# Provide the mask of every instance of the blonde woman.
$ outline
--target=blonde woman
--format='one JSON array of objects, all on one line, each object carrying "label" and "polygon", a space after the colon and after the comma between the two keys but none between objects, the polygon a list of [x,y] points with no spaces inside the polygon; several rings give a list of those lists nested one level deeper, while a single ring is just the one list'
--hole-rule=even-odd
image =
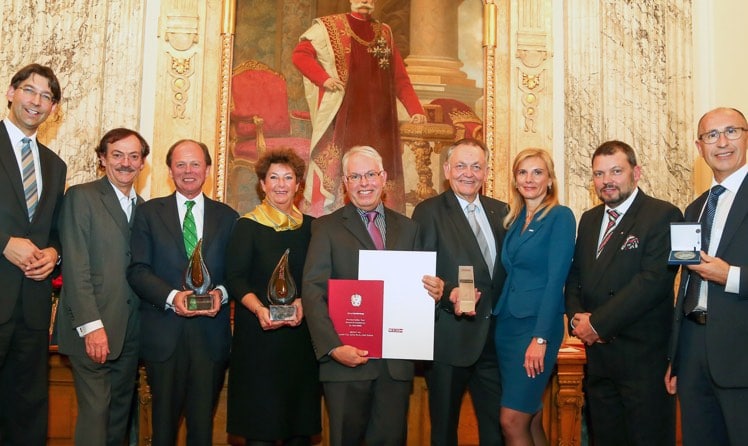
[{"label": "blonde woman", "polygon": [[572,262],[575,240],[575,220],[570,208],[559,205],[556,178],[552,159],[545,150],[529,148],[522,151],[515,158],[512,169],[513,177],[509,212],[503,222],[508,231],[502,247],[501,260],[507,275],[501,296],[494,310],[497,319],[495,337],[501,375],[502,391],[500,422],[507,446],[548,444],[542,428],[542,395],[553,369],[564,332],[564,285]]}]

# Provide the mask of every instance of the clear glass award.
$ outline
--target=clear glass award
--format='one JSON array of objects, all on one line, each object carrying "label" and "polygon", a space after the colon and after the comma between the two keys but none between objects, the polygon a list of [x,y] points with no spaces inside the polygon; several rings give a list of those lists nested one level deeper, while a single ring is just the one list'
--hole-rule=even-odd
[{"label": "clear glass award", "polygon": [[186,304],[188,311],[210,310],[213,308],[213,297],[209,294],[212,284],[210,275],[202,255],[202,238],[197,243],[190,259],[185,275],[185,285],[187,289],[194,292],[188,296]]},{"label": "clear glass award", "polygon": [[269,281],[267,289],[267,296],[269,303],[270,319],[273,321],[279,321],[294,320],[296,317],[296,307],[292,304],[297,295],[297,288],[289,269],[288,261],[290,249],[286,249],[274,270]]}]

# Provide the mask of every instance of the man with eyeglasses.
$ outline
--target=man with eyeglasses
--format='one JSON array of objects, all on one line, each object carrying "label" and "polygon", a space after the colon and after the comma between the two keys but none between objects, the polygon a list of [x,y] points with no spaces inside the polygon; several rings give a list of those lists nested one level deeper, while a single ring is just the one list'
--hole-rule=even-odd
[{"label": "man with eyeglasses", "polygon": [[[434,361],[426,367],[431,423],[431,445],[456,445],[460,409],[465,390],[470,392],[477,419],[481,445],[501,445],[502,440],[499,422],[500,399],[501,395],[499,371],[494,340],[494,326],[491,314],[501,292],[506,274],[497,256],[501,251],[505,231],[502,222],[507,213],[507,204],[480,194],[487,172],[488,149],[482,142],[472,139],[462,139],[450,147],[443,167],[445,177],[449,180],[450,190],[420,203],[414,210],[413,219],[421,224],[424,249],[437,251],[437,275],[445,281],[444,293],[438,299],[435,326]],[[458,304],[458,268],[462,265],[473,265],[475,287],[480,293],[474,313],[461,314]],[[471,226],[470,205],[475,205],[474,213],[490,253],[490,264],[484,257],[481,244]]]},{"label": "man with eyeglasses", "polygon": [[58,262],[61,252],[57,223],[66,177],[66,165],[56,154],[37,140],[37,130],[50,114],[54,113],[61,98],[60,85],[52,69],[38,64],[31,64],[21,69],[13,76],[6,94],[9,112],[0,125],[0,202],[0,243],[3,255],[0,261],[0,283],[4,284],[0,297],[0,444],[23,445],[46,445],[48,401],[48,350],[52,287],[50,275]]},{"label": "man with eyeglasses", "polygon": [[[370,359],[367,352],[350,345],[343,345],[334,328],[328,313],[327,288],[329,279],[358,279],[358,250],[380,249],[413,251],[420,250],[419,226],[410,219],[385,207],[382,202],[383,189],[387,178],[379,153],[370,146],[356,146],[347,151],[342,160],[344,182],[349,203],[334,213],[321,217],[313,222],[311,240],[304,268],[302,302],[317,358],[320,362],[320,374],[330,421],[330,442],[331,446],[378,445],[402,445],[406,443],[408,406],[415,366],[410,360]],[[438,277],[424,276],[422,280],[430,296],[435,299],[441,296],[444,284]]]},{"label": "man with eyeglasses", "polygon": [[746,157],[748,142],[748,123],[743,113],[733,108],[717,108],[705,114],[699,121],[696,145],[700,154],[713,172],[712,186],[686,208],[686,221],[700,221],[704,230],[700,263],[683,268],[675,310],[669,357],[671,361],[665,377],[665,385],[670,393],[678,395],[680,402],[683,445],[748,445],[748,354],[748,224],[748,187]]}]

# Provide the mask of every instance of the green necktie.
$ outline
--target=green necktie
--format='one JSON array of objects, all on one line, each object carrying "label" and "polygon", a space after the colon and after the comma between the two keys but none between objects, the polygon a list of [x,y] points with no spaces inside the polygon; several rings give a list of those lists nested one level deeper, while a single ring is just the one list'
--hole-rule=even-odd
[{"label": "green necktie", "polygon": [[191,200],[185,202],[187,209],[183,223],[183,239],[188,259],[192,254],[197,243],[197,231],[194,217],[192,211],[195,202]]}]

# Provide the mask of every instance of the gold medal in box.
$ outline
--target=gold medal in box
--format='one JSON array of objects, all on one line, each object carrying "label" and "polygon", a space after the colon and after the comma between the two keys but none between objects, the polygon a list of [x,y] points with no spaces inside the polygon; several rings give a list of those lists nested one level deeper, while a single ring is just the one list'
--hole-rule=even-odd
[{"label": "gold medal in box", "polygon": [[671,246],[671,250],[668,261],[669,265],[678,265],[697,264],[701,262],[700,251],[701,251],[702,231],[701,223],[686,222],[670,223]]}]

